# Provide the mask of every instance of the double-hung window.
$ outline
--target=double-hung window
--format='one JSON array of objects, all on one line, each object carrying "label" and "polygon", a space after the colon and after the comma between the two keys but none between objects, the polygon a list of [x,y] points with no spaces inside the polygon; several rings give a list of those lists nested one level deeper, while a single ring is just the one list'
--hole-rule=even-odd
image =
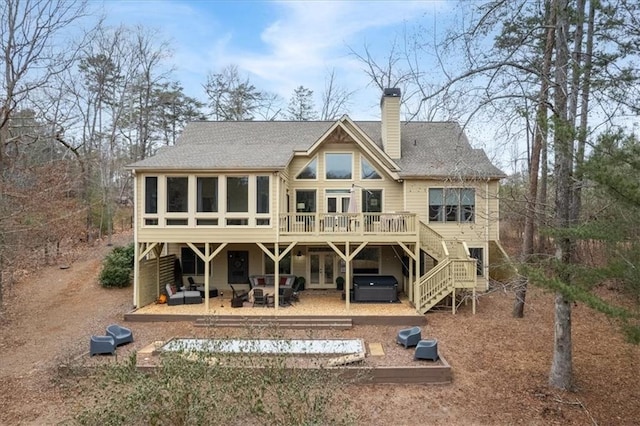
[{"label": "double-hung window", "polygon": [[474,222],[475,218],[475,189],[471,188],[429,188],[429,222]]},{"label": "double-hung window", "polygon": [[[204,275],[204,271],[205,265],[203,260],[189,247],[181,247],[181,262],[182,270],[183,274],[190,275]],[[202,252],[204,252],[204,247],[197,247]]]}]

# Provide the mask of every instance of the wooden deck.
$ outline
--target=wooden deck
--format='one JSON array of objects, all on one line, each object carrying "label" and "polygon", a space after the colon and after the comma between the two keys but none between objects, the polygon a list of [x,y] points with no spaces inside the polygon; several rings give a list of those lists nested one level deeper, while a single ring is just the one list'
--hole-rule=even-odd
[{"label": "wooden deck", "polygon": [[161,321],[193,321],[205,326],[207,322],[219,326],[245,326],[251,322],[269,322],[284,327],[290,326],[296,328],[307,326],[308,328],[319,327],[323,324],[330,324],[332,319],[342,327],[348,320],[353,325],[420,325],[426,322],[424,315],[419,314],[406,298],[401,297],[399,303],[350,303],[348,310],[345,302],[341,297],[341,292],[333,290],[306,290],[301,293],[300,300],[291,306],[274,308],[254,307],[247,303],[241,308],[232,308],[229,296],[210,298],[208,311],[205,304],[170,306],[166,304],[152,304],[125,314],[125,320],[146,322]]}]

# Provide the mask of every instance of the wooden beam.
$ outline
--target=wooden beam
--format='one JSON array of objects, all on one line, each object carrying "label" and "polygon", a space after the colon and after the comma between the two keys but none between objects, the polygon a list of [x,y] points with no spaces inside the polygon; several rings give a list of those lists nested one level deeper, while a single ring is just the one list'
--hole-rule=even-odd
[{"label": "wooden beam", "polygon": [[155,246],[159,244],[160,243],[155,242],[153,243],[140,243],[144,246],[146,244],[147,244],[146,247],[139,256],[138,260],[143,260]]}]

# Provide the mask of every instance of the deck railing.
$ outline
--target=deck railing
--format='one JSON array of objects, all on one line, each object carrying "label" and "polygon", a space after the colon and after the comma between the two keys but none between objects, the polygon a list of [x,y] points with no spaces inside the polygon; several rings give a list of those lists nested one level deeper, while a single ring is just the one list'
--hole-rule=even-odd
[{"label": "deck railing", "polygon": [[434,230],[422,222],[420,222],[420,243],[436,260],[440,261],[449,256],[449,253],[443,237]]},{"label": "deck railing", "polygon": [[370,234],[394,234],[415,235],[417,231],[416,223],[417,219],[415,214],[411,213],[292,213],[279,216],[279,233],[284,234],[306,234],[315,235],[340,233],[341,234],[363,235]]},{"label": "deck railing", "polygon": [[417,290],[416,305],[419,312],[424,313],[445,297],[453,292],[454,289],[468,289],[476,286],[476,263],[475,259],[447,259],[439,264],[420,278],[420,280]]}]

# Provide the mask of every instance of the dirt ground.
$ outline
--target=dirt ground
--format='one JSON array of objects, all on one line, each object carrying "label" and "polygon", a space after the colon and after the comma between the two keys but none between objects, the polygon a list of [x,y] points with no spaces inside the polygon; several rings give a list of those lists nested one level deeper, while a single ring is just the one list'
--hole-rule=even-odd
[{"label": "dirt ground", "polygon": [[[547,387],[547,377],[552,355],[553,321],[552,296],[534,288],[530,291],[524,320],[511,319],[512,293],[500,289],[480,297],[476,316],[472,315],[470,306],[463,306],[455,317],[448,311],[429,313],[422,335],[439,339],[440,349],[453,369],[453,383],[449,385],[352,385],[347,394],[358,413],[358,424],[382,424],[503,425],[638,425],[640,418],[640,348],[626,343],[616,328],[603,316],[582,305],[573,308],[573,349],[576,390],[572,392],[558,392]],[[88,358],[88,342],[90,334],[102,334],[107,324],[123,321],[123,314],[132,308],[132,288],[105,290],[98,285],[97,278],[102,258],[111,249],[102,243],[87,251],[78,253],[67,269],[51,266],[29,276],[5,295],[5,309],[0,321],[0,425],[42,425],[57,424],[72,415],[77,406],[74,396],[55,380],[57,367],[74,359]],[[119,357],[157,340],[195,336],[203,332],[191,323],[130,323],[136,342],[118,349]],[[361,337],[367,342],[382,342],[392,357],[399,352],[393,342],[397,328],[358,326],[351,330],[334,332],[335,337]],[[131,240],[131,235],[119,235],[113,243],[124,244]]]}]

